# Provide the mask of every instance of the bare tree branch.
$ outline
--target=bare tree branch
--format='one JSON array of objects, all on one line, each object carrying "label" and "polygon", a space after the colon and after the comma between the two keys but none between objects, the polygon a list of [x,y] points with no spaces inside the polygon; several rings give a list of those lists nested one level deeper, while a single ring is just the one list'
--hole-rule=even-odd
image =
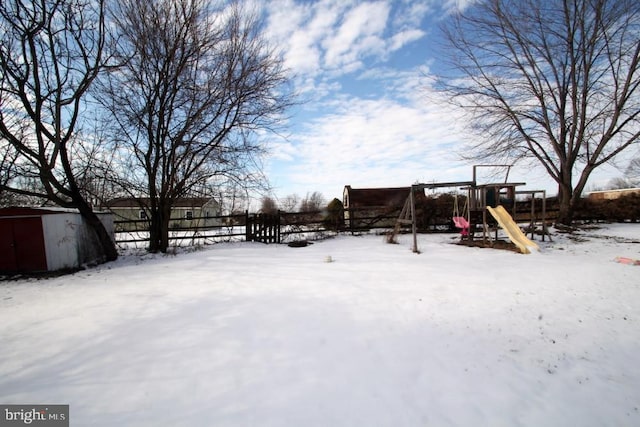
[{"label": "bare tree branch", "polygon": [[579,198],[593,170],[610,161],[640,139],[640,3],[630,0],[549,0],[490,0],[479,3],[453,18],[444,29],[449,46],[453,47],[451,59],[458,74],[441,80],[442,88],[450,94],[452,102],[466,109],[471,115],[474,128],[482,137],[481,141],[470,147],[471,157],[485,159],[490,158],[535,159],[558,184],[561,207],[561,222],[570,222],[575,201]]},{"label": "bare tree branch", "polygon": [[[61,206],[77,208],[99,239],[106,259],[111,260],[117,257],[115,245],[84,195],[75,175],[76,161],[70,156],[74,145],[83,143],[79,123],[86,100],[86,92],[109,60],[104,54],[105,41],[104,0],[40,0],[27,2],[15,0],[0,3],[0,31],[2,35],[0,42],[0,139],[10,145],[15,155],[8,168],[14,171],[2,184],[4,190],[45,199]],[[38,183],[27,188],[19,186],[26,178],[32,185],[36,177]]]},{"label": "bare tree branch", "polygon": [[146,186],[144,195],[150,199],[151,229],[150,251],[166,251],[168,244],[168,226],[171,207],[176,199],[187,196],[197,189],[206,187],[207,182],[218,176],[237,177],[250,176],[255,160],[265,150],[254,137],[255,131],[268,129],[279,122],[285,109],[291,105],[291,95],[285,86],[288,82],[281,60],[267,44],[260,32],[260,21],[235,3],[216,10],[208,0],[193,0],[189,2],[121,0],[111,14],[120,36],[118,49],[121,58],[128,58],[126,66],[111,73],[101,85],[102,103],[110,112],[118,131],[116,138],[144,172],[140,186]]}]

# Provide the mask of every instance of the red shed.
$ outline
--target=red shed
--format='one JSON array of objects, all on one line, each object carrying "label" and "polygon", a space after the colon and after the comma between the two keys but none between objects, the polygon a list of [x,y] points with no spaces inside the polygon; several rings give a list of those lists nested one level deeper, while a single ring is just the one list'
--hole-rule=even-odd
[{"label": "red shed", "polygon": [[[101,262],[101,252],[99,244],[93,233],[75,209],[9,207],[0,209],[0,272],[6,273],[51,271],[78,268],[84,265]],[[109,232],[113,237],[113,220],[110,214],[97,214]]]}]

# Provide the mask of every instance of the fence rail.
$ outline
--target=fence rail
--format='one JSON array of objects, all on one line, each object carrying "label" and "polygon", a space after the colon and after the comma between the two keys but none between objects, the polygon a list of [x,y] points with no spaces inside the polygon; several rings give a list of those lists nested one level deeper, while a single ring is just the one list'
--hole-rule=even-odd
[{"label": "fence rail", "polygon": [[[217,242],[235,240],[258,241],[268,243],[283,243],[298,239],[313,240],[324,236],[328,233],[343,231],[360,232],[373,229],[387,229],[393,227],[393,222],[398,215],[382,215],[368,216],[362,215],[360,211],[354,209],[350,212],[359,212],[358,219],[359,225],[346,226],[342,217],[338,222],[327,220],[327,211],[295,212],[288,212],[280,211],[276,214],[270,215],[250,213],[201,218],[196,216],[191,219],[193,225],[188,227],[169,227],[169,241],[184,241],[193,240]],[[120,244],[141,243],[148,242],[149,220],[114,220],[116,239],[116,243]],[[206,219],[210,225],[198,225]]]},{"label": "fence rail", "polygon": [[[169,228],[169,240],[177,242],[191,241],[208,243],[237,240],[254,241],[269,243],[284,243],[299,239],[312,240],[320,238],[330,233],[341,231],[357,233],[377,229],[392,229],[400,213],[400,209],[389,209],[380,213],[372,213],[371,209],[352,208],[343,210],[338,218],[330,216],[327,211],[299,212],[288,212],[280,211],[271,215],[249,213],[210,217],[194,217],[191,221],[193,225],[188,227],[174,226]],[[149,220],[118,220],[114,221],[117,244],[126,244],[148,242]],[[451,220],[452,212],[447,206],[424,213],[418,227],[421,232],[440,231],[457,231]],[[531,222],[531,202],[518,202],[515,220],[521,223]],[[557,218],[558,208],[552,203],[547,203],[546,220],[549,223]],[[540,220],[540,206],[536,205],[536,219]]]},{"label": "fence rail", "polygon": [[[300,212],[294,213],[280,212],[271,215],[249,213],[211,217],[195,217],[191,218],[192,226],[177,226],[169,227],[169,241],[193,241],[216,242],[236,240],[257,241],[267,243],[280,243],[288,240],[297,235],[305,234],[307,239],[311,239],[329,231],[323,223],[324,215],[322,211],[314,212]],[[149,241],[150,220],[114,220],[116,244],[144,243]],[[178,218],[172,218],[169,223],[177,223]],[[205,219],[209,225],[201,225]]]}]

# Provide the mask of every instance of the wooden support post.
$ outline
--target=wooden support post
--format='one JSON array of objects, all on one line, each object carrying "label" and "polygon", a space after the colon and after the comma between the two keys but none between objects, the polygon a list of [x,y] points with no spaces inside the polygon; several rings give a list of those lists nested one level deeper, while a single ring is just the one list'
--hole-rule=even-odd
[{"label": "wooden support post", "polygon": [[[531,193],[531,212],[530,223],[531,237],[532,241],[534,239],[535,227],[536,220],[535,215],[535,192]],[[543,228],[543,236],[544,234],[544,226]]]},{"label": "wooden support post", "polygon": [[545,235],[549,235],[549,241],[553,241],[552,240],[550,233],[548,233],[546,221],[546,190],[543,190],[542,209],[542,214],[543,232],[543,236],[542,240],[544,241]]},{"label": "wooden support post", "polygon": [[482,212],[483,230],[483,244],[486,244],[488,233],[489,235],[488,230],[486,202],[486,192],[483,188],[482,195],[482,202],[481,206],[483,206]]},{"label": "wooden support post", "polygon": [[412,187],[410,192],[411,212],[412,225],[413,243],[413,247],[412,249],[414,253],[419,253],[417,242],[417,224],[415,204],[414,188]]}]

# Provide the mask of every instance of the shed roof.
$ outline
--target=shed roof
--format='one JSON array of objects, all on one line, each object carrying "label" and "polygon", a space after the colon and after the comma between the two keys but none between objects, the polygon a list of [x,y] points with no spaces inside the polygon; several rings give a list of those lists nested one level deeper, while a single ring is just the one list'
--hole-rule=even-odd
[{"label": "shed roof", "polygon": [[10,207],[0,208],[0,217],[15,216],[35,216],[52,214],[69,213],[78,213],[77,209],[66,208],[46,207],[24,207],[16,206],[14,207]]},{"label": "shed roof", "polygon": [[[151,199],[147,197],[142,198],[126,197],[122,197],[109,200],[106,204],[106,207],[111,208],[139,208],[142,206],[149,206]],[[172,207],[177,208],[183,207],[190,208],[202,207],[211,202],[217,202],[211,198],[200,197],[200,198],[177,198],[172,205]]]}]

